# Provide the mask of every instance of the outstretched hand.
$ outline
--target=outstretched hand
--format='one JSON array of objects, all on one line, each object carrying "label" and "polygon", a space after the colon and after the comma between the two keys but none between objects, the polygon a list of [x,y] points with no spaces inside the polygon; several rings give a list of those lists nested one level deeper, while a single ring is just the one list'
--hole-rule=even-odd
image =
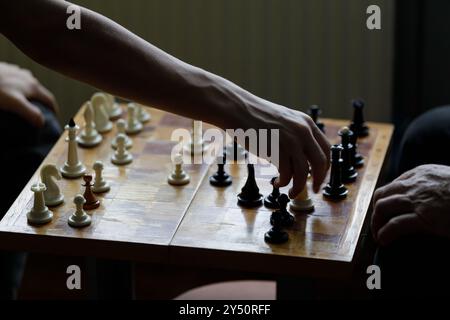
[{"label": "outstretched hand", "polygon": [[289,191],[289,197],[294,198],[304,189],[307,179],[310,167],[313,180],[313,191],[318,192],[327,174],[330,163],[330,145],[326,137],[319,129],[311,118],[304,113],[278,105],[272,103],[264,100],[260,100],[256,107],[252,111],[251,115],[246,121],[251,122],[255,122],[248,125],[249,127],[279,129],[279,176],[274,183],[274,187],[283,187],[289,184],[292,178],[293,183],[292,187]]},{"label": "outstretched hand", "polygon": [[377,190],[374,196],[374,212],[372,218],[372,232],[375,239],[382,245],[386,245],[403,236],[413,234],[427,234],[439,236],[450,237],[450,167],[441,165],[423,165],[405,173],[391,183]]},{"label": "outstretched hand", "polygon": [[56,101],[52,93],[50,92],[34,77],[30,71],[21,68],[15,65],[0,62],[0,110],[11,112],[17,114],[34,126],[39,127],[43,126],[45,121],[43,114],[39,109],[30,102],[30,100],[38,100],[56,112],[58,109]]}]

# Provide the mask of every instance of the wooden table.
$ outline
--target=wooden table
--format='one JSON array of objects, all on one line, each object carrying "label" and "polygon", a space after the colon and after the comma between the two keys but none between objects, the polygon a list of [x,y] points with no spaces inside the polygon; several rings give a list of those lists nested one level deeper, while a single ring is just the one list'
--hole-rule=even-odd
[{"label": "wooden table", "polygon": [[[190,120],[150,108],[153,118],[142,133],[133,138],[134,163],[124,167],[117,167],[110,162],[110,143],[115,131],[105,134],[101,146],[94,149],[79,149],[80,157],[90,170],[95,160],[103,160],[105,167],[104,176],[111,184],[111,191],[101,196],[102,206],[92,213],[93,224],[85,229],[74,229],[68,226],[67,220],[74,208],[73,196],[81,191],[81,179],[59,181],[66,200],[60,207],[52,208],[55,218],[50,224],[38,227],[27,224],[26,214],[32,205],[31,184],[38,180],[39,169],[30,180],[0,223],[0,249],[34,252],[65,256],[87,256],[137,262],[136,273],[145,274],[152,284],[167,285],[167,281],[182,281],[178,277],[186,278],[191,272],[202,272],[211,281],[222,278],[218,274],[228,274],[225,279],[242,277],[273,278],[284,276],[327,278],[341,278],[350,275],[354,264],[361,233],[375,188],[389,147],[393,128],[390,124],[370,123],[371,135],[359,141],[359,150],[366,158],[365,167],[360,170],[357,182],[349,186],[349,197],[341,202],[326,201],[321,194],[311,194],[316,207],[314,212],[307,214],[296,214],[296,225],[289,231],[290,241],[282,245],[270,245],[264,242],[264,233],[268,230],[271,211],[263,207],[250,210],[237,207],[236,197],[245,182],[247,174],[245,165],[229,163],[226,167],[234,179],[231,187],[223,189],[211,187],[208,178],[217,168],[205,164],[185,166],[191,177],[191,183],[183,188],[167,185],[166,178],[171,169],[170,153],[175,143],[169,140],[175,128],[191,128]],[[51,163],[61,167],[66,157],[67,147],[64,133],[42,165]],[[348,123],[344,121],[323,119],[331,143],[338,143],[337,130]],[[270,177],[262,175],[257,165],[257,181],[262,193],[266,195],[271,192]],[[81,109],[75,119],[77,123],[83,123]],[[158,298],[158,294],[154,292],[147,297]],[[143,280],[141,286],[150,284]]]}]

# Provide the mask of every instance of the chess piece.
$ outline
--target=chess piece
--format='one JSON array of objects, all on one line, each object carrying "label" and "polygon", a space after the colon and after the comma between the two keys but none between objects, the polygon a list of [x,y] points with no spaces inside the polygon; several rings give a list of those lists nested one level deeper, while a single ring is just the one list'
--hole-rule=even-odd
[{"label": "chess piece", "polygon": [[338,145],[331,146],[331,166],[330,181],[325,187],[323,191],[323,195],[327,198],[334,200],[340,200],[346,198],[348,191],[344,185],[342,184],[341,175],[342,162],[341,155],[342,147]]},{"label": "chess piece", "polygon": [[95,124],[93,119],[94,115],[91,103],[87,102],[84,112],[85,127],[80,134],[77,139],[78,143],[83,147],[92,147],[96,146],[100,144],[103,138],[96,129]]},{"label": "chess piece", "polygon": [[282,228],[288,225],[293,223],[294,218],[287,212],[286,208],[288,201],[289,203],[289,198],[283,193],[278,199],[280,209],[274,211],[271,215],[270,222],[272,227],[269,231],[265,233],[265,238],[264,236],[266,242],[272,244],[281,244],[287,242],[289,238],[288,233],[283,230]]},{"label": "chess piece", "polygon": [[64,195],[60,191],[60,189],[53,179],[61,180],[61,175],[56,166],[51,164],[47,165],[43,166],[40,172],[41,179],[42,183],[46,186],[46,190],[44,191],[44,195],[45,205],[50,207],[57,206],[64,202]]},{"label": "chess piece", "polygon": [[364,166],[364,157],[359,153],[357,151],[358,146],[357,141],[357,136],[356,134],[352,134],[350,137],[350,142],[353,146],[352,150],[351,151],[351,159],[352,163],[355,168],[360,168]]},{"label": "chess piece", "polygon": [[352,103],[354,110],[353,120],[350,126],[350,130],[358,137],[365,137],[369,135],[369,129],[367,125],[365,124],[363,112],[365,103],[361,100],[353,100]]},{"label": "chess piece", "polygon": [[101,93],[97,93],[92,96],[91,100],[91,104],[94,112],[94,119],[96,130],[101,133],[109,132],[112,128],[112,123],[109,119],[109,116],[107,112],[107,105],[108,103],[105,94]]},{"label": "chess piece", "polygon": [[145,123],[151,120],[151,116],[147,110],[146,111],[146,107],[140,104],[135,104],[137,107],[137,118],[141,123]]},{"label": "chess piece", "polygon": [[201,154],[207,150],[207,146],[204,142],[203,137],[202,122],[193,120],[192,123],[191,140],[189,144],[185,146],[185,151],[189,152],[192,156],[193,155]]},{"label": "chess piece", "polygon": [[233,143],[226,146],[226,155],[228,159],[232,159],[234,161],[241,161],[246,159],[248,154],[246,149],[237,143],[236,139]]},{"label": "chess piece", "polygon": [[265,207],[272,209],[277,209],[279,208],[278,199],[279,195],[280,197],[280,190],[274,186],[274,183],[277,177],[273,177],[270,182],[273,187],[272,192],[264,199],[264,203]]},{"label": "chess piece", "polygon": [[79,178],[85,173],[86,169],[84,165],[80,162],[78,158],[77,143],[76,139],[77,135],[77,131],[79,128],[72,119],[71,119],[68,125],[65,126],[65,130],[68,131],[68,139],[67,137],[68,145],[68,159],[60,170],[63,177],[68,178]]},{"label": "chess piece", "polygon": [[175,156],[174,161],[174,165],[175,167],[173,172],[169,175],[168,179],[168,183],[172,185],[179,186],[188,184],[190,182],[190,178],[188,174],[183,170],[183,159],[181,154],[179,154]]},{"label": "chess piece", "polygon": [[225,171],[226,155],[224,152],[222,156],[217,158],[217,162],[218,170],[214,175],[209,178],[210,184],[217,187],[224,187],[228,186],[232,184],[232,180],[231,176],[227,173]]},{"label": "chess piece", "polygon": [[324,134],[325,132],[325,127],[323,123],[319,120],[319,115],[321,114],[321,110],[320,109],[317,105],[314,105],[309,108],[309,114],[316,125]]},{"label": "chess piece", "polygon": [[126,149],[125,142],[126,144],[126,136],[122,134],[119,134],[116,139],[117,146],[117,150],[114,153],[111,159],[112,163],[118,165],[125,165],[130,163],[133,161],[133,157],[131,153],[129,153]]},{"label": "chess piece", "polygon": [[100,202],[95,196],[92,191],[92,175],[87,175],[87,174],[83,176],[85,191],[83,195],[85,202],[83,205],[83,209],[86,210],[92,210],[97,208],[100,206]]},{"label": "chess piece", "polygon": [[[290,201],[288,196],[286,194],[282,194],[278,197],[277,202],[278,200],[279,209],[275,210],[277,211],[281,214],[278,216],[276,216],[280,221],[281,226],[286,227],[290,227],[294,224],[295,220],[294,216],[287,211],[287,205]],[[274,226],[274,222],[271,217],[271,222]]]},{"label": "chess piece", "polygon": [[343,183],[350,183],[355,181],[358,175],[355,168],[354,169],[352,157],[354,153],[353,146],[350,142],[350,138],[354,133],[346,127],[343,127],[339,132],[339,136],[341,136],[341,147],[343,148],[341,153],[342,161],[342,168],[341,175]]},{"label": "chess piece", "polygon": [[45,184],[41,183],[36,183],[32,185],[31,190],[34,194],[34,200],[33,207],[27,214],[27,219],[30,224],[34,224],[39,225],[45,224],[51,221],[53,217],[53,214],[48,208],[45,204],[44,195],[46,188]]},{"label": "chess piece", "polygon": [[104,179],[102,174],[104,167],[103,163],[100,161],[96,161],[93,166],[93,170],[95,171],[95,175],[94,184],[91,190],[95,193],[102,193],[107,192],[110,190],[110,186],[105,179]]},{"label": "chess piece", "polygon": [[133,145],[132,139],[126,135],[126,123],[124,119],[120,119],[116,122],[117,134],[113,139],[111,145],[112,148],[116,150],[117,148],[117,137],[119,134],[123,134],[124,135],[126,139],[125,143],[126,147],[126,149],[131,149]]},{"label": "chess piece", "polygon": [[122,110],[120,106],[116,103],[115,98],[113,95],[106,93],[104,93],[105,96],[107,100],[106,110],[110,120],[112,120],[116,119],[120,117],[122,113]]},{"label": "chess piece", "polygon": [[91,217],[85,212],[83,208],[86,202],[85,198],[81,195],[79,194],[75,196],[74,201],[76,208],[75,212],[72,214],[68,220],[68,224],[71,226],[76,228],[83,227],[87,226],[91,224]]},{"label": "chess piece", "polygon": [[133,103],[129,103],[128,106],[127,113],[128,115],[127,120],[126,133],[129,134],[136,134],[142,131],[143,130],[143,126],[141,122],[137,119],[137,114],[136,105]]},{"label": "chess piece", "polygon": [[254,164],[247,164],[248,171],[248,175],[247,180],[238,197],[238,205],[248,208],[256,207],[262,205],[263,201],[263,196],[259,193],[259,189],[256,182]]},{"label": "chess piece", "polygon": [[310,212],[314,210],[314,205],[310,197],[309,196],[307,187],[305,184],[305,188],[302,191],[296,198],[291,200],[290,204],[290,208],[292,211],[301,212]]}]

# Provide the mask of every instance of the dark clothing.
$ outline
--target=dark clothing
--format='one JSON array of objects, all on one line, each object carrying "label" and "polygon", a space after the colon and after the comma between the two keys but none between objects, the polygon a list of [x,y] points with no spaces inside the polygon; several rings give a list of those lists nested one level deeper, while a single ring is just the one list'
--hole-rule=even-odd
[{"label": "dark clothing", "polygon": [[[446,290],[450,290],[450,240],[446,238],[441,238],[425,235],[404,237],[386,247],[378,249],[375,258],[375,264],[380,266],[382,291],[378,292],[382,298],[404,298],[408,297],[415,298],[448,295]],[[397,164],[398,175],[424,164],[435,164],[450,165],[450,105],[434,109],[424,114],[411,123],[404,136]]]},{"label": "dark clothing", "polygon": [[[2,218],[33,174],[49,152],[61,134],[61,130],[58,122],[54,114],[38,102],[33,103],[43,111],[46,120],[44,128],[38,129],[33,127],[24,120],[15,114],[3,112],[0,113],[0,132],[3,137],[3,146],[0,155],[0,168],[2,168],[2,180],[8,188],[2,188],[2,198],[0,204],[0,218]],[[10,299],[14,297],[14,292],[18,287],[24,264],[24,254],[5,252],[0,252],[0,299]]]}]

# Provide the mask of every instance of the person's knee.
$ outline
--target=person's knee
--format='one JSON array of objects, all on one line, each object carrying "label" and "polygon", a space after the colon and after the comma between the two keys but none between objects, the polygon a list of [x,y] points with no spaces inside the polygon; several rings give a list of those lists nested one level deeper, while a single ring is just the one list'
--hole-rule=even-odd
[{"label": "person's knee", "polygon": [[445,106],[433,109],[420,116],[411,123],[404,135],[401,146],[400,159],[398,165],[399,174],[412,169],[420,165],[427,164],[439,164],[450,165],[450,152],[448,145],[450,138],[450,106]]}]

